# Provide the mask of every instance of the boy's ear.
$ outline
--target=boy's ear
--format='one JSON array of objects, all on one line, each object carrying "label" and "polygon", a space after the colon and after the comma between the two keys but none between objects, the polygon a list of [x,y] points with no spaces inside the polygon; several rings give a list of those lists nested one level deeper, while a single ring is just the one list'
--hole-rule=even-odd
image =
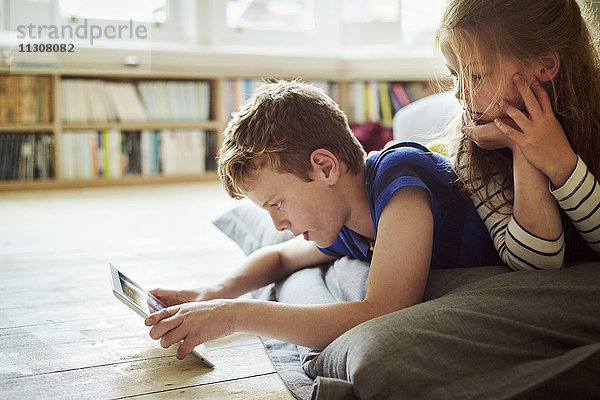
[{"label": "boy's ear", "polygon": [[310,161],[313,168],[313,177],[315,178],[320,175],[322,177],[330,184],[336,184],[340,176],[340,163],[336,156],[328,150],[320,148],[313,151],[310,156]]},{"label": "boy's ear", "polygon": [[552,80],[557,74],[559,70],[560,64],[560,58],[557,52],[550,52],[540,58],[539,64],[535,67],[534,74],[540,82],[546,82]]}]

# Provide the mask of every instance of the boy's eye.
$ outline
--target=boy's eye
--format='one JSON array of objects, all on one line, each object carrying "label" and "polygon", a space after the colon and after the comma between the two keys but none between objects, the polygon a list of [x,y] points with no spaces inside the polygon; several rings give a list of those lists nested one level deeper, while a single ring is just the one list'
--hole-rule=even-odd
[{"label": "boy's eye", "polygon": [[271,203],[271,207],[275,208],[280,209],[281,207],[282,202],[280,201],[272,204]]}]

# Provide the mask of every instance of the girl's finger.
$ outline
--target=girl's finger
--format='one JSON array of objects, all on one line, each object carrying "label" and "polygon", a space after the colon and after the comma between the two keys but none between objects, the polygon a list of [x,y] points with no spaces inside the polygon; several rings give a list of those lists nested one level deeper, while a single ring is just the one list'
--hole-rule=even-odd
[{"label": "girl's finger", "polygon": [[524,102],[524,104],[529,114],[533,118],[537,118],[542,112],[538,100],[532,90],[530,86],[520,74],[514,74],[513,81],[519,92]]},{"label": "girl's finger", "polygon": [[534,75],[531,87],[537,99],[543,113],[547,114],[549,113],[553,113],[552,105],[549,97],[547,92],[542,86],[537,78]]},{"label": "girl's finger", "polygon": [[522,131],[524,131],[528,128],[531,123],[528,117],[522,112],[518,109],[514,107],[506,101],[502,100],[500,104],[501,109],[513,120]]},{"label": "girl's finger", "polygon": [[521,132],[504,122],[499,118],[495,118],[494,122],[499,130],[505,134],[512,140],[516,143],[518,144],[519,141],[523,135],[522,132]]}]

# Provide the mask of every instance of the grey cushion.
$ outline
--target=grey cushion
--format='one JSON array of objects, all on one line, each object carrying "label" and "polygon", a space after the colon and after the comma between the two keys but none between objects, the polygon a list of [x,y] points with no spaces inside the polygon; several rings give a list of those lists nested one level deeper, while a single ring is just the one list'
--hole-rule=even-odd
[{"label": "grey cushion", "polygon": [[[334,386],[334,378],[352,382],[355,396],[361,399],[424,399],[599,398],[600,392],[600,263],[576,265],[561,271],[503,272],[488,268],[432,272],[428,283],[436,285],[455,274],[462,276],[437,293],[429,287],[430,300],[409,308],[371,320],[346,332],[318,355],[304,364],[304,368],[312,377],[325,376],[331,379],[317,381],[314,399],[347,399],[346,388]],[[327,397],[318,396],[319,392],[327,393]]]},{"label": "grey cushion", "polygon": [[393,119],[393,136],[395,141],[413,141],[424,144],[428,143],[439,138],[439,136],[457,114],[460,109],[459,103],[453,92],[443,92],[428,96],[413,102],[402,108],[396,113]]},{"label": "grey cushion", "polygon": [[294,236],[288,231],[277,231],[274,226],[267,212],[256,206],[248,200],[242,200],[239,206],[233,208],[212,221],[214,225],[240,246],[243,252],[247,255],[262,247],[282,242],[290,239]]},{"label": "grey cushion", "polygon": [[[333,399],[485,399],[600,398],[600,387],[597,383],[600,372],[600,262],[577,265],[560,271],[511,272],[507,267],[497,266],[430,271],[423,302],[415,306],[368,321],[348,331],[321,352],[267,338],[263,339],[274,366],[296,398]],[[369,265],[361,261],[344,258],[334,263],[298,271],[283,281],[255,292],[255,297],[293,303],[323,303],[364,299]],[[247,254],[261,247],[289,239],[292,235],[276,231],[266,212],[248,202],[216,219],[215,224],[242,247]]]}]

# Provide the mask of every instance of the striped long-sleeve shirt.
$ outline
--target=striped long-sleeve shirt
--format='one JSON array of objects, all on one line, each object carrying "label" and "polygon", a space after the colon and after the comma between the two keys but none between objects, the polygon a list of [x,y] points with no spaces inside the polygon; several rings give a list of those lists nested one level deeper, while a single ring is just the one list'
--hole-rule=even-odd
[{"label": "striped long-sleeve shirt", "polygon": [[[490,187],[488,193],[492,193],[490,206],[498,208],[496,212],[480,201],[476,193],[471,196],[477,210],[491,236],[495,246],[502,260],[510,267],[517,270],[548,269],[558,269],[563,267],[565,252],[565,238],[563,232],[556,240],[547,240],[534,235],[521,226],[512,214],[512,206],[513,192],[505,193],[508,201],[504,199],[498,187]],[[559,206],[569,218],[581,236],[596,255],[600,257],[600,186],[596,177],[592,175],[585,163],[579,158],[575,170],[563,186],[554,190],[550,189],[551,194],[556,198]],[[478,190],[485,190],[484,186]]]}]

